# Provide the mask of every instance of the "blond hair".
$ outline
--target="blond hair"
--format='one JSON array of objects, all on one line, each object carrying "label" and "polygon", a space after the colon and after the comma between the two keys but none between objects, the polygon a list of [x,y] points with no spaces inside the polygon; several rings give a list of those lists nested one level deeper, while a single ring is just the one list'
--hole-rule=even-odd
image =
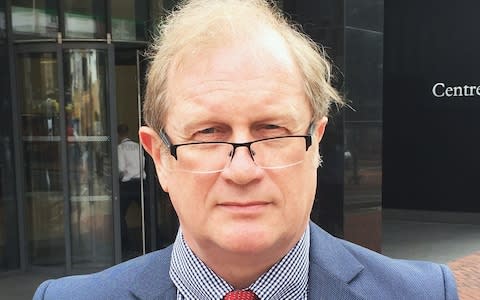
[{"label": "blond hair", "polygon": [[182,58],[197,51],[202,47],[217,46],[236,40],[247,41],[258,33],[259,28],[269,28],[278,33],[283,39],[303,77],[305,93],[309,100],[312,108],[314,121],[328,115],[332,103],[340,105],[344,102],[339,94],[331,84],[331,66],[322,48],[300,31],[298,27],[289,23],[278,8],[272,3],[265,0],[186,0],[176,7],[164,20],[159,26],[157,34],[148,53],[151,61],[148,71],[144,107],[144,118],[147,125],[157,130],[164,129],[169,97],[167,88],[169,72],[176,69],[181,63]]}]

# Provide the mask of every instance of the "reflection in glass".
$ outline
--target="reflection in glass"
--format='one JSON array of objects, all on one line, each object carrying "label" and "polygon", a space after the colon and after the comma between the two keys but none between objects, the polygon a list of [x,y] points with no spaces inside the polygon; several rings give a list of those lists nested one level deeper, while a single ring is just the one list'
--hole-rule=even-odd
[{"label": "reflection in glass", "polygon": [[106,20],[105,1],[93,0],[86,0],[82,1],[74,0],[65,0],[65,32],[66,38],[91,38],[106,39]]},{"label": "reflection in glass", "polygon": [[381,251],[381,239],[382,217],[381,213],[382,205],[382,178],[383,174],[382,163],[382,126],[381,122],[369,121],[363,122],[345,122],[344,165],[344,237],[348,240],[366,247],[375,251]]},{"label": "reflection in glass", "polygon": [[113,263],[113,244],[111,155],[111,149],[106,97],[106,52],[92,49],[84,50],[77,49],[64,51],[65,88],[66,92],[65,103],[68,150],[68,168],[70,192],[72,235],[72,260],[73,266],[105,266]]},{"label": "reflection in glass", "polygon": [[24,165],[24,181],[26,208],[26,223],[30,261],[32,265],[45,265],[64,264],[65,260],[64,239],[64,213],[60,156],[59,115],[58,93],[57,86],[56,57],[54,53],[32,53],[30,54],[20,54],[17,59],[18,93],[21,104],[22,130]]},{"label": "reflection in glass", "polygon": [[376,124],[372,123],[361,126],[354,126],[347,124],[345,132],[345,154],[344,152],[345,166],[344,172],[345,178],[345,203],[347,208],[358,208],[381,207],[382,165],[382,145],[381,141],[382,133],[382,129],[381,124]]},{"label": "reflection in glass", "polygon": [[2,42],[1,40],[6,38],[6,29],[5,10],[5,1],[2,1],[0,4],[0,43]]},{"label": "reflection in glass", "polygon": [[2,45],[0,41],[0,65],[4,66],[0,68],[0,108],[0,147],[0,271],[10,270],[19,268],[19,259],[17,217],[15,186],[13,140],[11,108],[11,98],[9,94],[9,85],[8,50],[6,45]]},{"label": "reflection in glass", "polygon": [[[141,184],[143,180],[140,180],[140,166],[144,166],[144,159],[140,160],[143,156],[138,145],[138,127],[139,119],[137,93],[138,89],[136,80],[131,79],[137,79],[136,50],[128,50],[116,49],[115,56],[115,71],[117,111],[117,121],[119,125],[117,129],[119,144],[117,150],[118,155],[119,177],[120,217],[122,245],[122,259],[126,260],[143,254],[142,216],[141,203],[142,192]],[[136,164],[126,164],[126,160],[139,162]],[[145,206],[147,217],[149,214],[148,206]],[[144,182],[144,193],[147,187]]]},{"label": "reflection in glass", "polygon": [[112,38],[115,40],[125,40],[129,41],[142,40],[146,40],[145,33],[146,30],[145,26],[147,18],[147,0],[140,1],[138,0],[125,0],[123,1],[112,1]]},{"label": "reflection in glass", "polygon": [[47,38],[55,38],[59,30],[58,28],[58,24],[57,1],[53,0],[12,0],[12,15],[13,31],[17,39],[20,38],[42,37]]}]

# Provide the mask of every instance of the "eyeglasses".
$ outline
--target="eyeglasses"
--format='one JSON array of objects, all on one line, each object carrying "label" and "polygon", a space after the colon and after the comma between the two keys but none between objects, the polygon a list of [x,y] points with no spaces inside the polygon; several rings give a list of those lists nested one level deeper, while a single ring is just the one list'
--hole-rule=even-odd
[{"label": "eyeglasses", "polygon": [[278,169],[292,166],[302,163],[305,157],[305,153],[312,144],[312,136],[314,128],[313,122],[309,127],[308,131],[308,135],[295,135],[281,136],[261,139],[244,143],[216,142],[195,142],[179,144],[172,144],[167,134],[162,130],[159,134],[163,142],[169,149],[170,153],[178,162],[178,170],[196,173],[214,173],[223,171],[229,164],[235,154],[236,149],[242,147],[246,147],[249,151],[250,156],[257,166],[264,169]]}]

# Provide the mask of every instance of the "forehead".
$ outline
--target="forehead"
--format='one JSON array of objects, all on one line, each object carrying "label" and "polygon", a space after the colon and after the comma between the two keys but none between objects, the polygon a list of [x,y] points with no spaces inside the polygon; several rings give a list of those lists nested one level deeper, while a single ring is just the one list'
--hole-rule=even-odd
[{"label": "forehead", "polygon": [[249,71],[253,74],[260,71],[267,72],[287,72],[291,75],[298,73],[298,68],[286,43],[282,36],[272,29],[262,26],[256,32],[252,33],[247,32],[238,34],[238,36],[234,36],[233,29],[230,35],[225,34],[202,41],[198,41],[180,50],[175,57],[168,74],[171,83],[173,78],[178,79],[194,71],[197,73],[212,74],[217,71],[237,73],[239,67],[247,72],[241,73],[242,76]]},{"label": "forehead", "polygon": [[[303,78],[283,39],[277,34],[273,32],[263,32],[246,41],[231,41],[223,45],[218,44],[183,52],[174,69],[169,70],[168,96],[169,108],[167,115],[167,124],[169,117],[175,115],[176,119],[179,114],[187,118],[198,109],[204,113],[214,112],[218,114],[227,113],[231,111],[237,113],[247,113],[251,116],[256,115],[276,114],[283,115],[293,114],[299,110],[309,110],[309,104],[305,96]],[[257,111],[251,111],[256,105]]]}]

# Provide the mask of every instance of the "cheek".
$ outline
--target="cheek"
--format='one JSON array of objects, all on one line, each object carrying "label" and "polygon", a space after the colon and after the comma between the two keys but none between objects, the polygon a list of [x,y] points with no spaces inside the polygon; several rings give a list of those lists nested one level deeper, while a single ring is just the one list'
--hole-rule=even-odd
[{"label": "cheek", "polygon": [[213,177],[208,175],[202,176],[191,174],[173,173],[169,179],[169,194],[173,205],[180,219],[192,221],[198,220],[202,218],[202,216],[206,215],[209,203],[207,201],[209,191],[214,181]]},{"label": "cheek", "polygon": [[294,210],[299,214],[305,214],[309,215],[315,196],[317,180],[317,173],[316,169],[309,165],[296,172],[291,172],[288,176],[284,176],[281,183],[285,198],[287,210],[287,215],[289,209]]}]

